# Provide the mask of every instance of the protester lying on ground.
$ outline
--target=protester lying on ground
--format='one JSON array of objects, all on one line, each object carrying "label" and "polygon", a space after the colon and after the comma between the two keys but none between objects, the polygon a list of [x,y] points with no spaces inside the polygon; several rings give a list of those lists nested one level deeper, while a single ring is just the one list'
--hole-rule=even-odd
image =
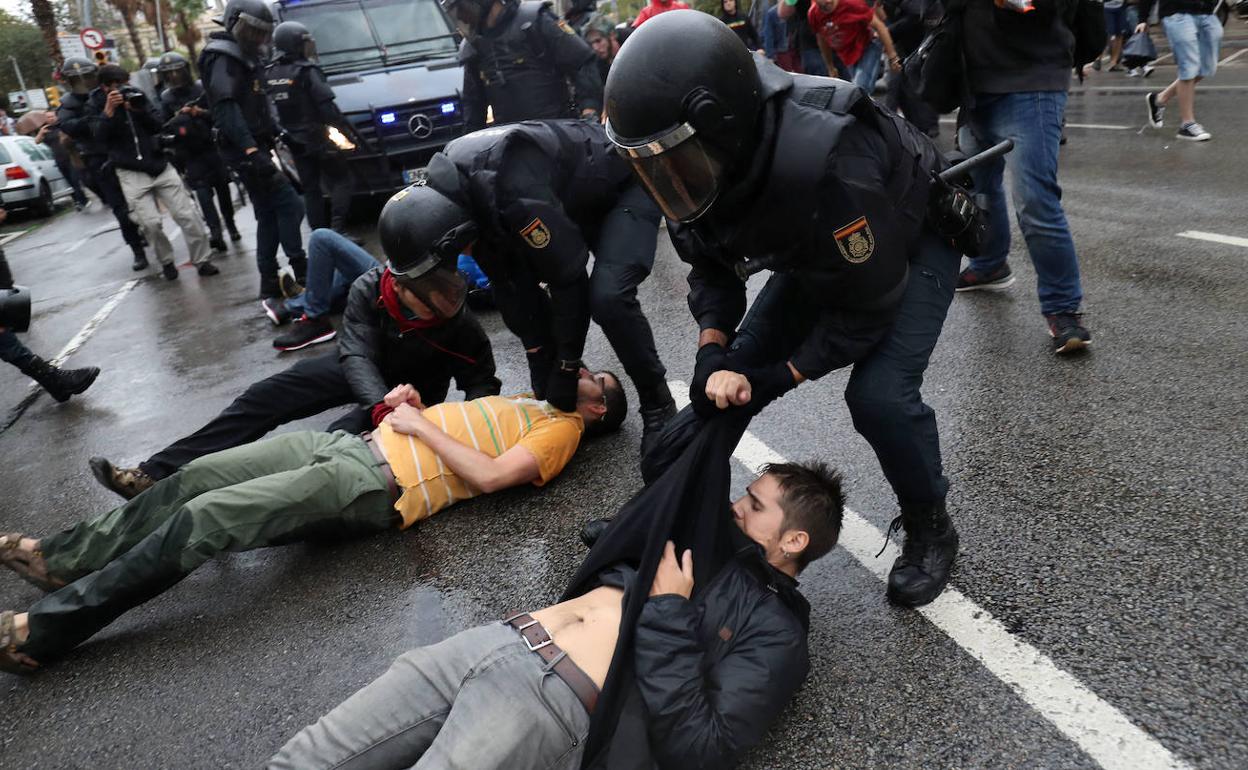
[{"label": "protester lying on ground", "polygon": [[581,370],[575,411],[565,413],[532,398],[495,396],[425,408],[415,388],[403,384],[386,395],[385,404],[395,409],[377,430],[359,437],[345,432],[296,432],[202,457],[120,507],[44,539],[12,533],[0,537],[0,563],[50,594],[24,613],[0,612],[0,670],[21,674],[64,655],[127,611],[158,595],[217,554],[319,538],[336,539],[407,527],[457,502],[482,494],[525,484],[544,485],[560,473],[577,449],[583,432],[588,436],[617,429],[627,411],[623,389],[612,373]]},{"label": "protester lying on ground", "polygon": [[[400,655],[389,671],[290,740],[269,763],[268,768],[338,768],[346,770],[418,767],[513,768],[646,767],[728,767],[760,740],[807,675],[807,604],[797,591],[796,574],[835,546],[844,505],[838,476],[823,465],[772,464],[732,504],[728,500],[729,456],[740,432],[727,441],[710,436],[718,451],[697,447],[655,485],[644,490],[620,515],[612,531],[646,537],[652,523],[666,523],[653,504],[695,526],[715,522],[723,555],[717,558],[712,549],[677,550],[664,528],[651,564],[609,536],[591,555],[593,581],[555,605],[462,632],[442,642]],[[723,483],[703,487],[702,469]],[[706,489],[702,506],[682,505]],[[615,733],[604,741],[591,740],[598,729]],[[628,623],[631,596],[640,612]],[[611,694],[624,695],[619,711]]]},{"label": "protester lying on ground", "polygon": [[[327,427],[355,434],[376,427],[389,410],[382,401],[389,390],[402,383],[411,383],[429,406],[445,400],[452,377],[468,401],[501,392],[489,339],[472,312],[464,307],[463,286],[452,260],[443,260],[419,276],[411,275],[422,269],[422,257],[384,267],[374,266],[351,282],[336,353],[299,361],[286,370],[254,383],[212,421],[133,467],[118,467],[105,457],[90,458],[91,470],[100,483],[128,500],[198,457],[255,441],[281,425],[318,414],[335,407],[354,404],[354,408]],[[340,279],[324,276],[326,270],[341,273],[347,263],[360,265],[371,256],[331,230],[316,230],[309,242],[309,292],[319,295],[326,284],[332,289]],[[431,295],[427,290],[432,283],[447,288]],[[319,307],[323,299],[308,299],[309,306]],[[266,299],[266,310],[281,307]],[[331,251],[343,258],[325,259]]]}]

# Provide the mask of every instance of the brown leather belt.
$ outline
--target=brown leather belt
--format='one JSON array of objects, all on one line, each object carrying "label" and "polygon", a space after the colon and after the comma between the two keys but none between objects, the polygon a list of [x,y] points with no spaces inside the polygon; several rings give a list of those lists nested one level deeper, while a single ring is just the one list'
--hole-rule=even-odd
[{"label": "brown leather belt", "polygon": [[399,497],[399,490],[397,482],[392,470],[381,448],[374,439],[372,432],[365,432],[360,435],[378,462],[378,469],[385,479],[392,502],[397,501]]},{"label": "brown leather belt", "polygon": [[590,677],[572,661],[562,649],[556,645],[544,627],[527,612],[511,616],[502,621],[517,630],[530,650],[535,653],[550,666],[551,670],[564,681],[578,698],[588,713],[593,714],[599,695],[599,689]]}]

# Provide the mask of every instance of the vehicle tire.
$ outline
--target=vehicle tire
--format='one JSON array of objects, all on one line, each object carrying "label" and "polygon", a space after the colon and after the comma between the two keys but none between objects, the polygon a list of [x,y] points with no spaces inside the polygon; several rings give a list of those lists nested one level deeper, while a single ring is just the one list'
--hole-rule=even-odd
[{"label": "vehicle tire", "polygon": [[40,185],[39,198],[33,208],[37,216],[46,217],[50,216],[54,213],[55,207],[54,199],[50,188],[46,180],[41,180]]}]

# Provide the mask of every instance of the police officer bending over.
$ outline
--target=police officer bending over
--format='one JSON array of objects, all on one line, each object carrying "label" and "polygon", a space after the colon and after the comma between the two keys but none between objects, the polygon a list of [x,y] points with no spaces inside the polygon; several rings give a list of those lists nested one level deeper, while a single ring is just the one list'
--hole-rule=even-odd
[{"label": "police officer bending over", "polygon": [[[489,277],[502,318],[527,349],[533,391],[561,410],[574,407],[578,371],[591,315],[602,328],[639,393],[645,440],[654,436],[675,411],[649,325],[635,294],[653,265],[659,212],[608,142],[600,124],[574,120],[520,123],[488,129],[456,139],[430,160],[427,181],[398,192],[382,212],[378,229],[387,256],[438,250],[454,255],[471,245],[474,257]],[[595,258],[592,276],[585,275],[590,250]]]},{"label": "police officer bending over", "polygon": [[[277,25],[272,38],[278,58],[268,66],[266,74],[267,89],[277,109],[282,126],[289,134],[303,194],[308,224],[313,229],[328,227],[344,234],[352,193],[350,169],[339,151],[328,139],[327,126],[333,126],[349,137],[350,125],[334,103],[334,94],[321,70],[314,62],[316,58],[315,40],[305,26],[297,22],[289,21]],[[330,215],[326,216],[325,187],[330,191]]]},{"label": "police officer bending over", "polygon": [[[888,578],[888,598],[911,607],[932,601],[944,588],[959,540],[944,503],[949,484],[943,474],[934,411],[921,400],[920,384],[952,299],[960,253],[925,220],[935,172],[946,165],[931,141],[914,127],[877,106],[862,91],[842,81],[786,73],[762,57],[753,57],[725,25],[696,11],[673,11],[653,18],[633,33],[613,64],[606,87],[609,135],[667,215],[676,249],[691,268],[689,304],[701,330],[691,397],[696,411],[706,414],[731,406],[756,411],[804,381],[853,365],[845,395],[856,429],[870,442],[901,505],[889,533],[904,526],[906,543]],[[741,325],[746,308],[745,275],[765,269],[772,273]]]},{"label": "police officer bending over", "polygon": [[487,105],[492,108],[495,123],[508,123],[522,120],[582,117],[596,120],[602,109],[602,85],[592,50],[566,22],[556,18],[546,3],[539,0],[443,0],[443,6],[464,35],[459,57],[464,69],[463,105],[467,132],[486,126]]},{"label": "police officer bending over", "polygon": [[[215,250],[226,251],[222,230],[222,219],[232,241],[238,242],[242,237],[235,224],[229,174],[213,140],[211,120],[203,85],[191,77],[189,60],[175,52],[167,52],[160,57],[158,68],[164,88],[159,96],[166,120],[165,128],[175,139],[172,149],[174,162],[195,194],[210,233],[210,244]],[[217,204],[221,209],[218,217]]]},{"label": "police officer bending over", "polygon": [[80,152],[84,163],[84,181],[87,187],[93,190],[112,211],[119,225],[122,236],[134,255],[133,270],[145,270],[149,264],[144,251],[144,239],[139,229],[129,216],[129,206],[112,166],[108,161],[108,148],[105,142],[94,135],[92,119],[96,116],[89,106],[90,93],[98,87],[98,69],[94,63],[82,57],[71,57],[66,59],[61,69],[61,75],[70,92],[63,97],[57,112],[57,124],[62,132],[72,139]]},{"label": "police officer bending over", "polygon": [[276,252],[280,241],[297,279],[302,282],[306,274],[306,257],[302,247],[300,228],[304,213],[303,203],[290,183],[274,164],[270,156],[277,131],[268,97],[263,88],[262,59],[272,34],[273,22],[271,11],[264,0],[229,0],[220,21],[226,31],[212,33],[199,59],[199,66],[222,152],[228,164],[237,171],[251,198],[257,221],[256,258],[261,280],[260,293],[262,299],[282,296]]}]

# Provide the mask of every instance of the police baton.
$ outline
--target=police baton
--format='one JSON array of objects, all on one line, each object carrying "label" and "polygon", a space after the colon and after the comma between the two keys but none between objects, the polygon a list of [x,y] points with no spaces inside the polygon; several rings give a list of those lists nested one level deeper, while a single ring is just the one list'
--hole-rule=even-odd
[{"label": "police baton", "polygon": [[943,182],[952,183],[955,179],[988,161],[1004,155],[1013,150],[1014,142],[1010,139],[1006,139],[1001,142],[975,155],[969,157],[941,172],[936,176]]}]

